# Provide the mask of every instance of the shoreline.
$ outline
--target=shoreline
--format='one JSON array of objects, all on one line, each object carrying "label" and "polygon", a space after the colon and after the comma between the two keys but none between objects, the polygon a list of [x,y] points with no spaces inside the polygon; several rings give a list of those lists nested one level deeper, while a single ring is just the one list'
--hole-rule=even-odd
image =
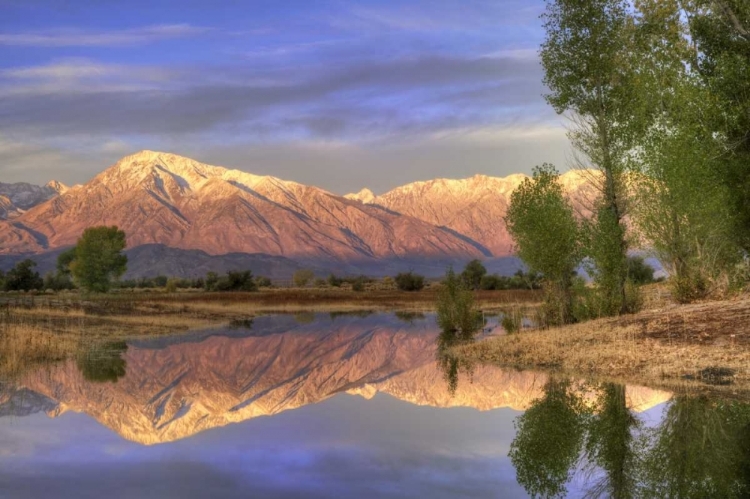
[{"label": "shoreline", "polygon": [[588,322],[543,330],[529,329],[517,333],[499,336],[455,348],[454,352],[460,360],[473,364],[492,364],[503,368],[539,370],[589,378],[615,379],[626,383],[673,390],[697,388],[725,393],[750,391],[750,296],[745,295],[729,300],[707,301],[685,305],[672,305],[644,311],[631,315],[593,320]]}]

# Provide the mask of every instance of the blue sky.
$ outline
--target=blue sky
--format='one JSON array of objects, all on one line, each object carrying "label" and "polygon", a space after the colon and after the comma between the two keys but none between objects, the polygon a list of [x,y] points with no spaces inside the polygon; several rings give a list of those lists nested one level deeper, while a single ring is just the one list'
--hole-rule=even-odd
[{"label": "blue sky", "polygon": [[410,181],[440,177],[464,177],[479,173],[499,176],[526,170],[546,160],[563,168],[568,151],[563,122],[544,102],[537,48],[543,36],[539,16],[544,7],[541,1],[275,1],[146,1],[70,0],[64,1],[0,0],[0,181],[44,182],[53,178],[69,183],[83,182],[123,156],[141,149],[166,150],[207,162],[317,185],[341,194],[367,186],[379,192]]}]

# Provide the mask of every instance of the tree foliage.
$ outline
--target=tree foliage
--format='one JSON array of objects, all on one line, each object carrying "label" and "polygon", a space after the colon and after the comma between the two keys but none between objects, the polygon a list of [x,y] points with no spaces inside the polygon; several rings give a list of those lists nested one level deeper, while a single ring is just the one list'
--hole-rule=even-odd
[{"label": "tree foliage", "polygon": [[402,291],[419,291],[423,289],[425,285],[425,277],[410,271],[400,273],[395,276],[394,280],[398,289]]},{"label": "tree foliage", "polygon": [[75,257],[68,265],[77,285],[84,290],[90,292],[108,292],[113,280],[117,279],[123,275],[127,269],[127,256],[122,253],[126,246],[126,234],[115,226],[101,226],[86,228],[75,246]]},{"label": "tree foliage", "polygon": [[545,384],[543,396],[532,404],[515,422],[516,435],[511,445],[509,455],[512,463],[516,470],[518,481],[532,497],[564,497],[567,491],[566,484],[572,477],[573,468],[578,461],[584,442],[587,410],[580,395],[573,390],[570,381],[551,379]]},{"label": "tree foliage", "polygon": [[476,290],[480,289],[480,286],[483,278],[487,274],[487,270],[480,260],[474,259],[467,263],[461,274],[461,278],[469,289]]},{"label": "tree foliage", "polygon": [[39,290],[43,288],[43,280],[38,272],[34,270],[37,265],[32,259],[24,259],[16,264],[5,276],[4,283],[4,289],[7,291],[22,291]]},{"label": "tree foliage", "polygon": [[560,306],[560,322],[572,322],[572,309],[571,280],[581,259],[579,237],[579,227],[572,208],[564,195],[558,180],[559,174],[552,165],[545,164],[534,169],[533,178],[527,179],[513,192],[505,220],[509,232],[515,240],[519,257],[525,262],[532,271],[540,272],[549,285],[552,294]]},{"label": "tree foliage", "polygon": [[592,274],[605,295],[611,298],[612,304],[625,312],[626,257],[628,249],[624,219],[627,212],[626,170],[629,156],[638,135],[640,124],[638,90],[634,82],[637,76],[632,70],[634,53],[634,30],[628,2],[624,0],[549,0],[543,16],[546,35],[540,54],[545,73],[544,81],[550,90],[547,100],[558,113],[569,113],[575,124],[568,135],[578,154],[576,166],[598,168],[603,174],[592,179],[602,194],[592,208],[595,215],[588,225],[588,255],[592,263]]}]

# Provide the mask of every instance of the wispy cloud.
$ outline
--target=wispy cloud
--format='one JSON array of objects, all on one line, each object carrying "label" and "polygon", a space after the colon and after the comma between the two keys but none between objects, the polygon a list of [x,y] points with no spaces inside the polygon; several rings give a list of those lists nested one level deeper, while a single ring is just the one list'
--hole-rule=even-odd
[{"label": "wispy cloud", "polygon": [[188,24],[168,24],[120,30],[106,31],[87,31],[76,29],[58,29],[40,32],[10,33],[0,33],[0,45],[51,47],[102,46],[120,46],[141,45],[163,40],[195,36],[209,32],[210,28],[193,26]]}]

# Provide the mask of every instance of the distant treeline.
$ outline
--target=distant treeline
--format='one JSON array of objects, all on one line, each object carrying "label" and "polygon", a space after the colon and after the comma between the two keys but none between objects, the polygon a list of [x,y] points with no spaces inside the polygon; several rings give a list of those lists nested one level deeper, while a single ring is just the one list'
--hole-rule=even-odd
[{"label": "distant treeline", "polygon": [[[205,276],[185,278],[162,275],[121,280],[113,280],[107,284],[106,289],[137,290],[165,290],[172,293],[181,290],[203,290],[209,292],[256,291],[263,288],[294,287],[299,288],[343,288],[358,292],[370,289],[416,292],[428,287],[427,277],[410,271],[378,279],[363,275],[343,276],[332,273],[325,278],[317,276],[311,269],[302,269],[294,273],[291,280],[275,281],[265,276],[256,276],[249,270],[230,271],[223,274],[208,272]],[[7,291],[61,291],[81,288],[70,269],[71,254],[67,252],[60,256],[57,271],[42,276],[35,270],[36,264],[31,258],[18,262],[6,275],[0,271],[0,289]],[[478,259],[467,264],[460,277],[471,290],[483,290],[540,289],[543,276],[537,273],[520,271],[511,276],[490,275]]]}]

